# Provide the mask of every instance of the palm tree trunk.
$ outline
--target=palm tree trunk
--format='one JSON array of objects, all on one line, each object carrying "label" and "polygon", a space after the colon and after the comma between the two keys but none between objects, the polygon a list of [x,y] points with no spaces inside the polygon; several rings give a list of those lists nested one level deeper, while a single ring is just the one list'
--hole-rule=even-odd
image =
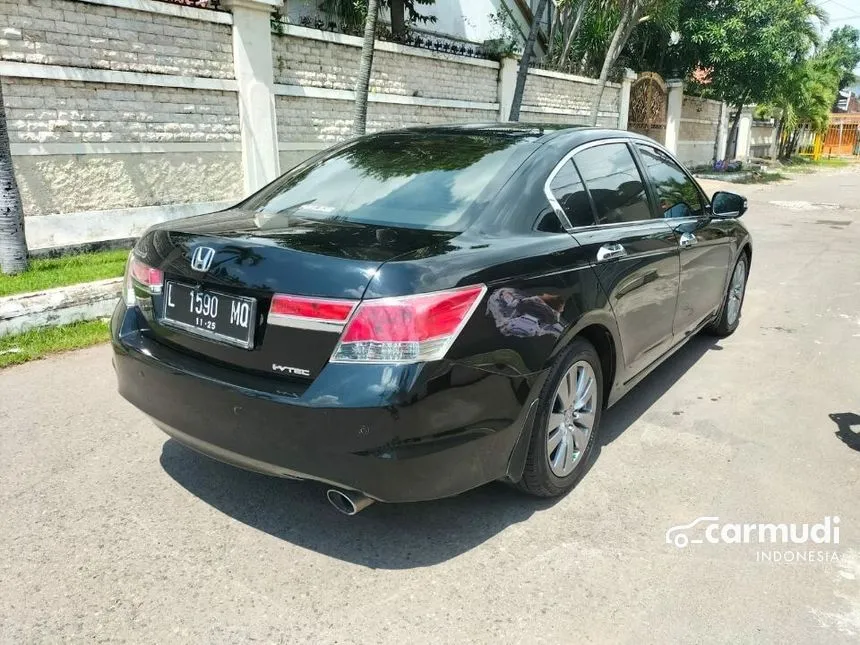
[{"label": "palm tree trunk", "polygon": [[787,156],[789,160],[794,154],[796,150],[799,141],[800,133],[800,128],[796,129],[791,141]]},{"label": "palm tree trunk", "polygon": [[590,123],[596,126],[600,105],[610,71],[642,13],[643,8],[639,0],[634,0],[622,10],[622,16],[614,32],[602,66],[595,98],[592,107]]},{"label": "palm tree trunk", "polygon": [[28,268],[28,255],[25,236],[23,209],[13,167],[2,92],[2,82],[0,82],[0,272],[7,274],[20,273]]},{"label": "palm tree trunk", "polygon": [[785,125],[785,119],[781,117],[778,124],[776,133],[777,149],[777,159],[781,159],[783,150],[783,140]]},{"label": "palm tree trunk", "polygon": [[365,23],[364,36],[358,77],[356,81],[355,92],[354,120],[352,132],[354,136],[361,136],[365,134],[366,128],[368,101],[368,91],[373,60],[376,25],[378,14],[378,0],[368,0],[367,13]]},{"label": "palm tree trunk", "polygon": [[737,153],[737,138],[739,122],[744,104],[746,101],[745,99],[736,106],[736,111],[732,120],[732,124],[729,132],[728,145],[727,160],[731,160],[735,158]]},{"label": "palm tree trunk", "polygon": [[405,4],[404,0],[390,0],[390,6],[391,28],[394,38],[402,39],[406,34],[405,9]]},{"label": "palm tree trunk", "polygon": [[551,13],[550,26],[550,30],[548,36],[548,50],[547,54],[551,56],[554,45],[556,32],[557,32],[561,16],[561,11],[556,4],[555,9],[548,9],[548,14]]},{"label": "palm tree trunk", "polygon": [[534,46],[540,26],[540,17],[543,13],[546,6],[547,0],[540,0],[537,8],[533,16],[528,38],[525,45],[523,55],[521,59],[517,78],[517,82],[513,98],[509,119],[511,121],[519,121],[520,110],[523,98],[525,86],[527,78],[530,61],[533,54]]},{"label": "palm tree trunk", "polygon": [[576,12],[576,14],[572,24],[566,36],[562,52],[559,58],[560,64],[566,59],[571,46],[581,26],[585,12],[589,4],[590,0],[581,0]]}]

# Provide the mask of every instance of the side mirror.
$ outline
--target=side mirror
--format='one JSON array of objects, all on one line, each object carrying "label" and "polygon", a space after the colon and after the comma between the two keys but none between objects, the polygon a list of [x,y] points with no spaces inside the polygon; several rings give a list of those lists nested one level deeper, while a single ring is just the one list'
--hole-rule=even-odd
[{"label": "side mirror", "polygon": [[714,217],[727,218],[739,217],[745,213],[748,207],[748,203],[746,198],[740,195],[734,193],[723,191],[718,191],[713,195],[711,207],[711,212]]}]

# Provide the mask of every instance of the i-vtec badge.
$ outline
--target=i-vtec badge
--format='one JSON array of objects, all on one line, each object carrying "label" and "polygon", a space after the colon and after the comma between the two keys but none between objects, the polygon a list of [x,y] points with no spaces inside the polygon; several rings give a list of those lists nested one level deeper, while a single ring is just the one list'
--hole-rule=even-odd
[{"label": "i-vtec badge", "polygon": [[280,365],[273,363],[272,366],[272,370],[278,372],[285,372],[293,375],[306,376],[306,377],[311,375],[309,370],[293,367]]}]

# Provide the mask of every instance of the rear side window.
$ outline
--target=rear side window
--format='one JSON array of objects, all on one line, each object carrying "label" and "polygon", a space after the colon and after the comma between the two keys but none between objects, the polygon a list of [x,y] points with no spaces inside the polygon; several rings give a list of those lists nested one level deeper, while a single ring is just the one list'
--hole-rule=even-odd
[{"label": "rear side window", "polygon": [[566,215],[572,226],[576,227],[589,226],[595,224],[592,208],[586,191],[578,173],[572,161],[568,159],[559,169],[550,183],[550,190]]},{"label": "rear side window", "polygon": [[462,231],[499,190],[534,149],[535,136],[505,133],[428,133],[385,134],[363,139],[318,158],[284,175],[281,179],[240,205],[241,209],[281,215],[276,224],[283,225],[297,219],[328,220],[441,231]]},{"label": "rear side window", "polygon": [[647,220],[652,218],[652,213],[650,208],[644,183],[630,151],[625,143],[614,143],[592,147],[577,153],[574,158],[576,166],[593,199],[598,224],[609,224]]},{"label": "rear side window", "polygon": [[645,145],[639,145],[640,155],[646,172],[649,176],[654,187],[660,212],[664,218],[693,217],[701,217],[704,212],[704,207],[698,190],[692,181],[671,158],[658,149]]}]

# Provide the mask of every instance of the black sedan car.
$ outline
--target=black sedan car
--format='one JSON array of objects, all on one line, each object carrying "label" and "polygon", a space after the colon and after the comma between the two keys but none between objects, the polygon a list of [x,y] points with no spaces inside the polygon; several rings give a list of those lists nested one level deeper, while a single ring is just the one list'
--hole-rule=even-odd
[{"label": "black sedan car", "polygon": [[737,219],[748,207],[743,197],[721,191],[709,199],[686,170],[654,140],[622,131],[516,124],[411,128],[362,137],[317,154],[230,210],[159,224],[141,238],[130,255],[123,297],[111,320],[119,392],[177,441],[218,460],[272,475],[329,483],[329,499],[342,511],[353,514],[373,501],[406,502],[450,496],[494,480],[507,480],[538,496],[557,496],[571,489],[582,476],[598,438],[602,412],[700,330],[726,337],[738,326],[752,254],[750,235]]}]

